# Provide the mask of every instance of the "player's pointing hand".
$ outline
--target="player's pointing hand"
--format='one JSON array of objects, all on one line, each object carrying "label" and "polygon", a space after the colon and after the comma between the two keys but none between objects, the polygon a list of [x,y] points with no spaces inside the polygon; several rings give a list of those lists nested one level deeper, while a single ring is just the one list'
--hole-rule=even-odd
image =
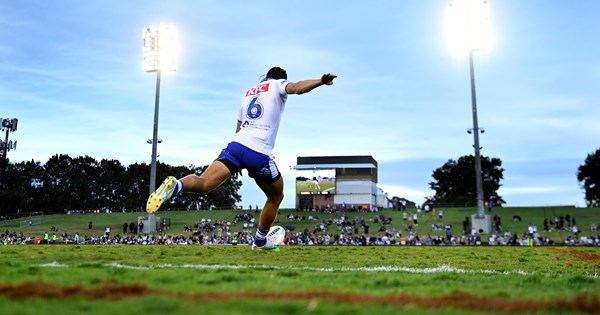
[{"label": "player's pointing hand", "polygon": [[337,77],[336,75],[329,73],[325,73],[327,74],[323,74],[323,75],[321,78],[321,83],[325,85],[331,85],[333,84],[333,80]]}]

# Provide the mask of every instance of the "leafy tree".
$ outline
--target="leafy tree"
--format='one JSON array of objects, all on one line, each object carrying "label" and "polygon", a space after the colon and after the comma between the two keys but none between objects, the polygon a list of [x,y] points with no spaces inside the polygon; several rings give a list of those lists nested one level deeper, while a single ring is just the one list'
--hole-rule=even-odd
[{"label": "leafy tree", "polygon": [[127,209],[136,209],[140,210],[145,209],[145,202],[149,195],[149,182],[150,166],[145,163],[140,164],[135,163],[127,167],[126,174],[124,181],[124,185],[126,189],[126,197],[124,203],[124,207]]},{"label": "leafy tree", "polygon": [[99,174],[95,181],[97,182],[98,200],[99,206],[102,208],[107,208],[113,210],[120,210],[124,209],[124,205],[127,193],[126,180],[125,182],[126,174],[126,168],[117,160],[110,160],[104,159],[100,161],[99,168]]},{"label": "leafy tree", "polygon": [[94,158],[87,156],[73,158],[69,169],[67,175],[71,183],[71,188],[68,192],[70,199],[68,203],[69,207],[67,209],[101,209],[100,194],[100,188],[97,180],[101,172],[100,165]]},{"label": "leafy tree", "polygon": [[[435,181],[429,183],[430,187],[436,192],[435,196],[429,198],[429,201],[439,204],[446,204],[476,206],[477,200],[475,170],[475,159],[473,155],[459,157],[459,160],[450,160],[441,167],[435,170],[432,175]],[[496,192],[501,186],[500,181],[503,177],[504,170],[501,166],[502,162],[497,158],[489,158],[482,155],[481,160],[482,179],[484,199],[493,202],[494,205],[500,205],[506,202]]]},{"label": "leafy tree", "polygon": [[42,211],[43,207],[43,191],[41,181],[43,174],[43,168],[40,162],[30,161],[13,164],[8,163],[3,176],[0,180],[0,212],[10,213],[25,212]]},{"label": "leafy tree", "polygon": [[[196,194],[181,194],[170,200],[171,205],[166,205],[166,207],[180,208],[184,207],[188,209],[207,209],[212,206],[219,207],[232,207],[241,200],[241,196],[237,193],[242,184],[241,180],[237,180],[237,176],[233,176],[233,177],[214,190],[202,195]],[[175,168],[171,170],[171,174],[179,174],[179,178],[192,173],[200,175],[208,168],[208,165],[201,167],[196,167],[192,165],[188,168]]]},{"label": "leafy tree", "polygon": [[588,201],[588,206],[598,206],[598,202],[600,199],[600,149],[598,149],[593,153],[589,154],[585,160],[584,164],[579,166],[577,174],[577,178],[580,183],[581,187],[585,190],[585,197]]},{"label": "leafy tree", "polygon": [[[0,179],[0,213],[31,212],[35,211],[50,212],[62,212],[66,210],[85,210],[108,209],[112,210],[133,209],[143,211],[149,194],[149,182],[150,166],[144,163],[140,164],[136,163],[126,167],[117,160],[104,159],[99,162],[92,157],[84,156],[73,158],[63,154],[55,154],[43,165],[39,162],[32,161],[8,164]],[[242,182],[233,178],[215,190],[203,195],[181,194],[171,200],[163,207],[177,209],[186,209],[207,208],[212,205],[219,207],[231,207],[242,199],[238,192]],[[179,178],[191,173],[201,174],[208,166],[200,167],[172,166],[158,162],[157,167],[157,186],[169,175]]]},{"label": "leafy tree", "polygon": [[70,207],[71,193],[73,187],[73,181],[69,177],[69,171],[73,162],[70,156],[61,154],[57,154],[51,157],[50,157],[45,166],[44,175],[42,178],[42,182],[44,189],[44,198],[46,202],[46,207],[41,211],[55,212],[59,212],[65,209],[74,209]]},{"label": "leafy tree", "polygon": [[7,209],[6,213],[12,212],[16,212],[23,207],[27,197],[23,190],[23,185],[24,179],[20,177],[19,167],[16,165],[8,164],[7,160],[7,164],[2,173],[2,180],[0,184],[0,209]]},{"label": "leafy tree", "polygon": [[20,206],[20,210],[24,212],[28,212],[43,211],[44,207],[43,198],[43,185],[42,181],[44,169],[40,162],[32,160],[30,161],[18,163],[13,165],[17,170],[18,176],[21,180],[18,189],[23,192],[26,198]]}]

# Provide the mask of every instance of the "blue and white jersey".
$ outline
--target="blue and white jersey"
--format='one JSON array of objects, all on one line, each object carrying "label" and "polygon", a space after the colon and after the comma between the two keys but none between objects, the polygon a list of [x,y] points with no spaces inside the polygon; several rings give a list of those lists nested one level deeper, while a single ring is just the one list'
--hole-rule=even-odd
[{"label": "blue and white jersey", "polygon": [[238,119],[241,123],[240,130],[235,136],[233,140],[255,151],[268,155],[272,158],[272,152],[276,139],[278,130],[288,94],[285,89],[290,82],[283,79],[275,80],[271,79],[260,83],[248,90],[242,98],[240,108],[238,114]]}]

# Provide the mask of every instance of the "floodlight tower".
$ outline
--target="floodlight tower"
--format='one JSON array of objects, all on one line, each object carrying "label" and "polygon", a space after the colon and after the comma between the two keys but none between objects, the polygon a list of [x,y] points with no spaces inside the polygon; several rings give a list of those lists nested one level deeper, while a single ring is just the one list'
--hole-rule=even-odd
[{"label": "floodlight tower", "polygon": [[[174,25],[161,25],[154,27],[143,28],[143,38],[144,42],[143,53],[143,70],[146,72],[157,72],[154,115],[153,134],[153,138],[148,140],[152,145],[151,165],[149,195],[155,191],[156,187],[157,149],[157,144],[163,142],[158,137],[158,126],[161,72],[172,72],[176,71],[176,57],[178,52],[177,35]],[[160,218],[156,218],[154,214],[151,214],[147,217],[138,217],[138,223],[145,222],[143,230],[138,232],[142,233],[151,233],[156,232],[156,226]]]},{"label": "floodlight tower", "polygon": [[476,195],[477,193],[477,214],[472,216],[472,226],[478,230],[481,229],[486,233],[491,232],[491,222],[489,218],[485,213],[484,204],[480,149],[479,134],[485,131],[478,126],[476,95],[473,56],[474,51],[485,51],[490,49],[492,45],[492,37],[489,6],[487,0],[455,0],[450,3],[447,11],[446,20],[449,41],[450,47],[453,52],[468,52],[469,56],[472,109],[473,128],[468,130],[468,134],[473,134],[474,139],[475,161]]},{"label": "floodlight tower", "polygon": [[178,52],[176,31],[173,25],[161,25],[154,27],[143,28],[144,49],[143,47],[143,70],[146,72],[157,72],[153,130],[153,136],[152,140],[147,141],[152,144],[152,154],[149,195],[156,190],[156,174],[157,144],[161,142],[158,138],[158,126],[161,72],[172,72],[176,71],[176,57]]},{"label": "floodlight tower", "polygon": [[0,173],[4,173],[7,157],[8,151],[16,149],[17,145],[17,141],[9,141],[9,132],[14,132],[17,130],[18,118],[7,119],[9,118],[0,118],[0,131],[6,131],[5,137],[4,141],[0,140],[0,163],[1,171]]}]

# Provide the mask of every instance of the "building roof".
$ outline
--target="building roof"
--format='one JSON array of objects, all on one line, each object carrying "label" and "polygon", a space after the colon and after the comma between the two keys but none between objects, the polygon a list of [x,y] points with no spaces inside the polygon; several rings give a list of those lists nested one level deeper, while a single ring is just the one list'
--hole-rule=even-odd
[{"label": "building roof", "polygon": [[377,168],[377,161],[371,156],[315,156],[311,157],[297,157],[297,165],[293,168],[298,169],[320,169],[343,168]]},{"label": "building roof", "polygon": [[297,165],[293,167],[294,169],[298,170],[319,169],[325,169],[346,168],[376,168],[376,166],[372,164],[365,163],[363,164],[309,164]]}]

